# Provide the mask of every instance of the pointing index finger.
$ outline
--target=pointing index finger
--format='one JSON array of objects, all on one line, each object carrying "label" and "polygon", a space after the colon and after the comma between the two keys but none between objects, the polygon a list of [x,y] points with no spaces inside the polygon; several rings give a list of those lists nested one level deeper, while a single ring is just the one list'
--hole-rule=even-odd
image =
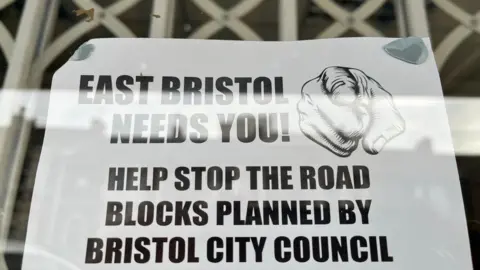
[{"label": "pointing index finger", "polygon": [[348,68],[342,67],[328,67],[322,72],[320,76],[320,80],[327,95],[331,98],[332,102],[340,106],[345,105],[349,105],[353,103],[357,98],[359,92],[358,89],[358,84],[355,80],[354,76],[350,73]]}]

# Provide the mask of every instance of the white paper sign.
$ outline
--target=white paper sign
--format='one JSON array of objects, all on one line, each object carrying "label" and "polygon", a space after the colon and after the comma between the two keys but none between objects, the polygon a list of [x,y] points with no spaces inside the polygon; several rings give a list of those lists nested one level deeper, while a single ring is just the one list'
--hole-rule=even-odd
[{"label": "white paper sign", "polygon": [[[100,39],[91,41],[85,58],[68,61],[54,76],[50,99],[46,133],[37,174],[29,222],[23,269],[110,269],[250,269],[356,269],[463,270],[472,269],[462,197],[440,82],[429,40],[425,39],[430,55],[425,64],[413,65],[389,56],[381,47],[393,40],[384,38],[355,38],[288,42],[249,42],[151,39]],[[416,97],[437,100],[426,106],[413,106],[406,101]],[[421,143],[427,140],[442,147],[447,155],[438,155]],[[33,247],[54,255],[41,259],[31,254]],[[78,129],[58,129],[74,121]]]}]

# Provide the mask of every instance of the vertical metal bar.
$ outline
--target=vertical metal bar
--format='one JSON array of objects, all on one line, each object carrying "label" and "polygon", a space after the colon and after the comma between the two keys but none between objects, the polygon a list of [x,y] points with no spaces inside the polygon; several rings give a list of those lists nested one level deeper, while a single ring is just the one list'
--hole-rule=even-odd
[{"label": "vertical metal bar", "polygon": [[[37,50],[35,54],[35,57],[42,53],[50,42],[53,34],[57,18],[56,14],[58,14],[58,10],[60,5],[60,0],[49,0],[45,16],[44,17],[42,28],[43,30],[41,33],[37,46]],[[29,87],[36,88],[41,88],[42,79],[44,74],[43,70],[31,70],[29,78]]]},{"label": "vertical metal bar", "polygon": [[[12,194],[12,185],[9,185],[9,180],[12,173],[11,167],[14,165],[16,156],[17,144],[13,143],[6,144],[8,145],[3,145],[1,154],[2,168],[0,171],[2,178],[2,185],[0,191],[1,214],[0,219],[1,224],[0,231],[0,269],[7,269],[7,265],[5,261],[5,256],[4,251],[7,243],[13,207],[10,207],[10,200],[16,198],[17,193]],[[22,132],[22,122],[23,112],[22,112],[12,116],[8,124],[4,129],[1,135],[5,137],[13,138]]]},{"label": "vertical metal bar", "polygon": [[[7,179],[10,177],[11,171],[10,169],[13,162],[15,151],[17,144],[15,143],[10,143],[10,144],[2,146],[2,158],[3,164],[2,171],[0,171],[4,181],[0,182],[0,200],[1,198],[3,203],[9,195],[7,192],[8,186]],[[9,119],[4,122],[5,126],[2,130],[5,137],[16,137],[20,133],[21,127],[21,118],[19,118],[19,115],[23,115],[24,110],[20,110],[11,115],[1,116]],[[2,208],[0,221],[3,223],[4,221],[5,210],[6,209]]]},{"label": "vertical metal bar", "polygon": [[297,1],[285,0],[279,0],[279,6],[278,8],[279,12],[278,16],[279,26],[279,40],[286,41],[292,41],[298,39],[298,5]]},{"label": "vertical metal bar", "polygon": [[404,3],[404,0],[394,0],[394,6],[396,18],[396,20],[399,32],[399,36],[402,37],[406,37],[407,35],[407,28],[406,17],[407,17]]},{"label": "vertical metal bar", "polygon": [[426,5],[425,0],[404,0],[403,3],[404,4],[406,24],[407,33],[409,36],[426,37],[430,37],[429,27],[426,9]]},{"label": "vertical metal bar", "polygon": [[6,199],[3,206],[4,210],[2,221],[2,233],[8,241],[9,232],[14,209],[18,191],[19,182],[23,168],[30,137],[30,133],[33,126],[33,120],[25,118],[26,114],[22,114],[17,120],[20,127],[18,131],[18,142],[13,150],[12,156],[13,158],[9,170],[10,172],[7,179],[10,184],[4,192],[6,192]]},{"label": "vertical metal bar", "polygon": [[177,0],[154,0],[153,4],[150,28],[149,37],[156,38],[162,38],[166,37],[168,38],[173,36],[173,34],[176,4]]}]

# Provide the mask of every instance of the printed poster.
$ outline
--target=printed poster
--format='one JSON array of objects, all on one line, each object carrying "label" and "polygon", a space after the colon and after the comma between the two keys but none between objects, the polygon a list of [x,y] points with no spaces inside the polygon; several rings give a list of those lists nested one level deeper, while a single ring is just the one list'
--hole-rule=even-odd
[{"label": "printed poster", "polygon": [[[440,81],[429,39],[423,39],[430,54],[423,64],[411,64],[392,57],[383,50],[383,46],[395,40],[384,38],[349,38],[292,42],[260,42],[162,39],[94,39],[83,45],[69,61],[56,72],[53,79],[45,136],[32,199],[23,269],[234,269],[385,269],[435,270],[472,269],[462,197]],[[423,107],[408,103],[417,96],[436,101]],[[426,140],[443,149],[441,155],[423,144]],[[36,249],[50,255],[32,255]]]}]

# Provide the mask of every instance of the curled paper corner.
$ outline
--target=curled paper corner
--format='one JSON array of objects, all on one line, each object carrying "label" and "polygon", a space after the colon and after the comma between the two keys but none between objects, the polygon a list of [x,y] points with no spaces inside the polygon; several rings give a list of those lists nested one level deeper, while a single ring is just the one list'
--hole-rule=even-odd
[{"label": "curled paper corner", "polygon": [[421,38],[412,36],[412,37],[401,38],[387,44],[383,47],[386,52],[391,56],[402,61],[412,64],[419,65],[424,63],[428,58],[429,53],[427,47]]},{"label": "curled paper corner", "polygon": [[74,52],[74,53],[70,58],[69,60],[74,61],[81,61],[86,59],[90,57],[94,51],[95,50],[95,46],[92,44],[88,42],[83,44]]}]

